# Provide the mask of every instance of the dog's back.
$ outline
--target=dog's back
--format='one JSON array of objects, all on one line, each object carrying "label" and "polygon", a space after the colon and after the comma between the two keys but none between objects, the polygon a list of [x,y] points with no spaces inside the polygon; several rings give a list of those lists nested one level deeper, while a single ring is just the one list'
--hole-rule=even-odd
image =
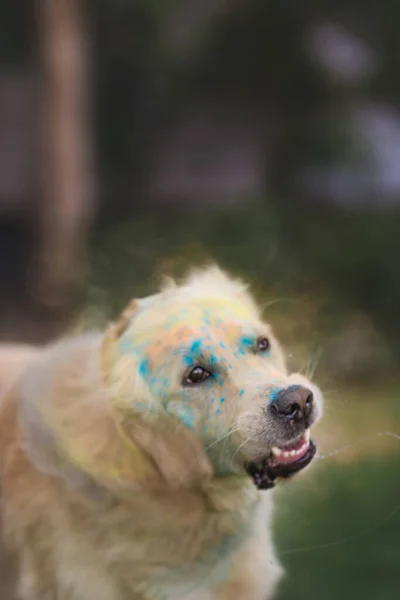
[{"label": "dog's back", "polygon": [[32,360],[34,360],[40,351],[39,349],[33,346],[22,344],[4,344],[0,346],[0,400],[4,394],[13,384],[18,378],[21,373]]},{"label": "dog's back", "polygon": [[[31,361],[35,359],[39,350],[33,346],[22,344],[4,344],[0,346],[0,403],[7,391],[17,380],[20,374]],[[7,550],[3,546],[1,542],[2,534],[1,521],[0,524],[0,565],[1,597],[5,600],[13,600],[16,580],[16,571],[13,558]],[[0,482],[0,499],[1,497],[1,480]]]}]

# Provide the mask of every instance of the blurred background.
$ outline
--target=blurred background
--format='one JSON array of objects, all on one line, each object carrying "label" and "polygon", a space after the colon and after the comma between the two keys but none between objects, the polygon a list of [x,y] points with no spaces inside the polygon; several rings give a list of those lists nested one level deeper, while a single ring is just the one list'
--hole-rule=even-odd
[{"label": "blurred background", "polygon": [[[114,318],[131,296],[154,292],[161,274],[181,275],[189,265],[214,260],[231,273],[246,278],[282,340],[294,366],[314,375],[326,393],[326,411],[317,436],[321,455],[314,468],[277,492],[276,533],[277,548],[288,573],[278,595],[278,600],[394,600],[400,593],[400,268],[400,5],[398,1],[320,0],[3,0],[0,17],[0,339],[43,343],[77,326],[97,327]],[[13,599],[13,561],[3,552],[0,563],[1,599]]]}]

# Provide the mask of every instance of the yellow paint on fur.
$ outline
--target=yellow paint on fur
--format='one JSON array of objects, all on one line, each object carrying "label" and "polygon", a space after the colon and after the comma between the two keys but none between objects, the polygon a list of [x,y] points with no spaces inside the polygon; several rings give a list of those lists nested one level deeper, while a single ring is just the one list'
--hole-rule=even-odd
[{"label": "yellow paint on fur", "polygon": [[67,436],[62,436],[59,431],[58,439],[68,459],[81,471],[91,476],[109,480],[132,481],[136,479],[143,479],[153,470],[149,461],[139,447],[128,436],[124,430],[122,425],[116,421],[116,428],[120,437],[126,446],[127,451],[126,455],[127,459],[118,466],[103,463],[100,465],[98,461],[91,460],[86,452],[80,450],[76,445],[70,444],[67,440]]},{"label": "yellow paint on fur", "polygon": [[42,417],[50,426],[66,458],[81,471],[91,476],[109,480],[133,481],[143,479],[154,472],[154,468],[145,454],[135,442],[128,435],[124,429],[122,421],[123,417],[119,413],[117,409],[112,408],[111,413],[115,427],[121,440],[123,441],[126,451],[117,456],[117,460],[114,466],[110,463],[101,462],[90,458],[90,448],[87,452],[76,443],[70,441],[75,437],[68,431],[68,427],[63,427],[56,419],[52,419],[42,413]]},{"label": "yellow paint on fur", "polygon": [[215,306],[221,307],[225,309],[229,312],[236,317],[241,318],[248,318],[252,316],[252,313],[248,307],[243,303],[236,301],[232,300],[228,300],[225,298],[212,297],[203,299],[199,303],[202,308],[215,308]]}]

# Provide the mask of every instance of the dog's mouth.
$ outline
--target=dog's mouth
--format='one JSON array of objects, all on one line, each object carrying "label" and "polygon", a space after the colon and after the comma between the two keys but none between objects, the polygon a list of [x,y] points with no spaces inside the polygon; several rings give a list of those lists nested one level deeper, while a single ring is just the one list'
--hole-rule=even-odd
[{"label": "dog's mouth", "polygon": [[304,468],[309,464],[315,455],[316,451],[316,445],[310,438],[309,430],[307,430],[303,436],[292,443],[281,447],[273,447],[269,456],[258,461],[250,462],[245,465],[246,470],[253,480],[258,489],[263,490],[272,488],[278,478],[286,478],[290,477]]}]

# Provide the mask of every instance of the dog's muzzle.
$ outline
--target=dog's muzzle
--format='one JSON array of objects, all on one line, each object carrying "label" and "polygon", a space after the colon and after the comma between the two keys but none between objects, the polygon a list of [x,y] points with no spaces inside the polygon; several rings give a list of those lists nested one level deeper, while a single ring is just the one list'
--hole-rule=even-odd
[{"label": "dog's muzzle", "polygon": [[253,479],[256,486],[260,489],[271,489],[279,478],[289,478],[303,469],[312,461],[316,452],[316,445],[310,438],[310,432],[309,428],[315,419],[314,400],[312,391],[305,387],[298,385],[293,385],[280,391],[266,408],[268,419],[274,423],[275,429],[279,431],[279,442],[272,447],[268,455],[257,461],[250,462],[245,465],[247,472]]}]

